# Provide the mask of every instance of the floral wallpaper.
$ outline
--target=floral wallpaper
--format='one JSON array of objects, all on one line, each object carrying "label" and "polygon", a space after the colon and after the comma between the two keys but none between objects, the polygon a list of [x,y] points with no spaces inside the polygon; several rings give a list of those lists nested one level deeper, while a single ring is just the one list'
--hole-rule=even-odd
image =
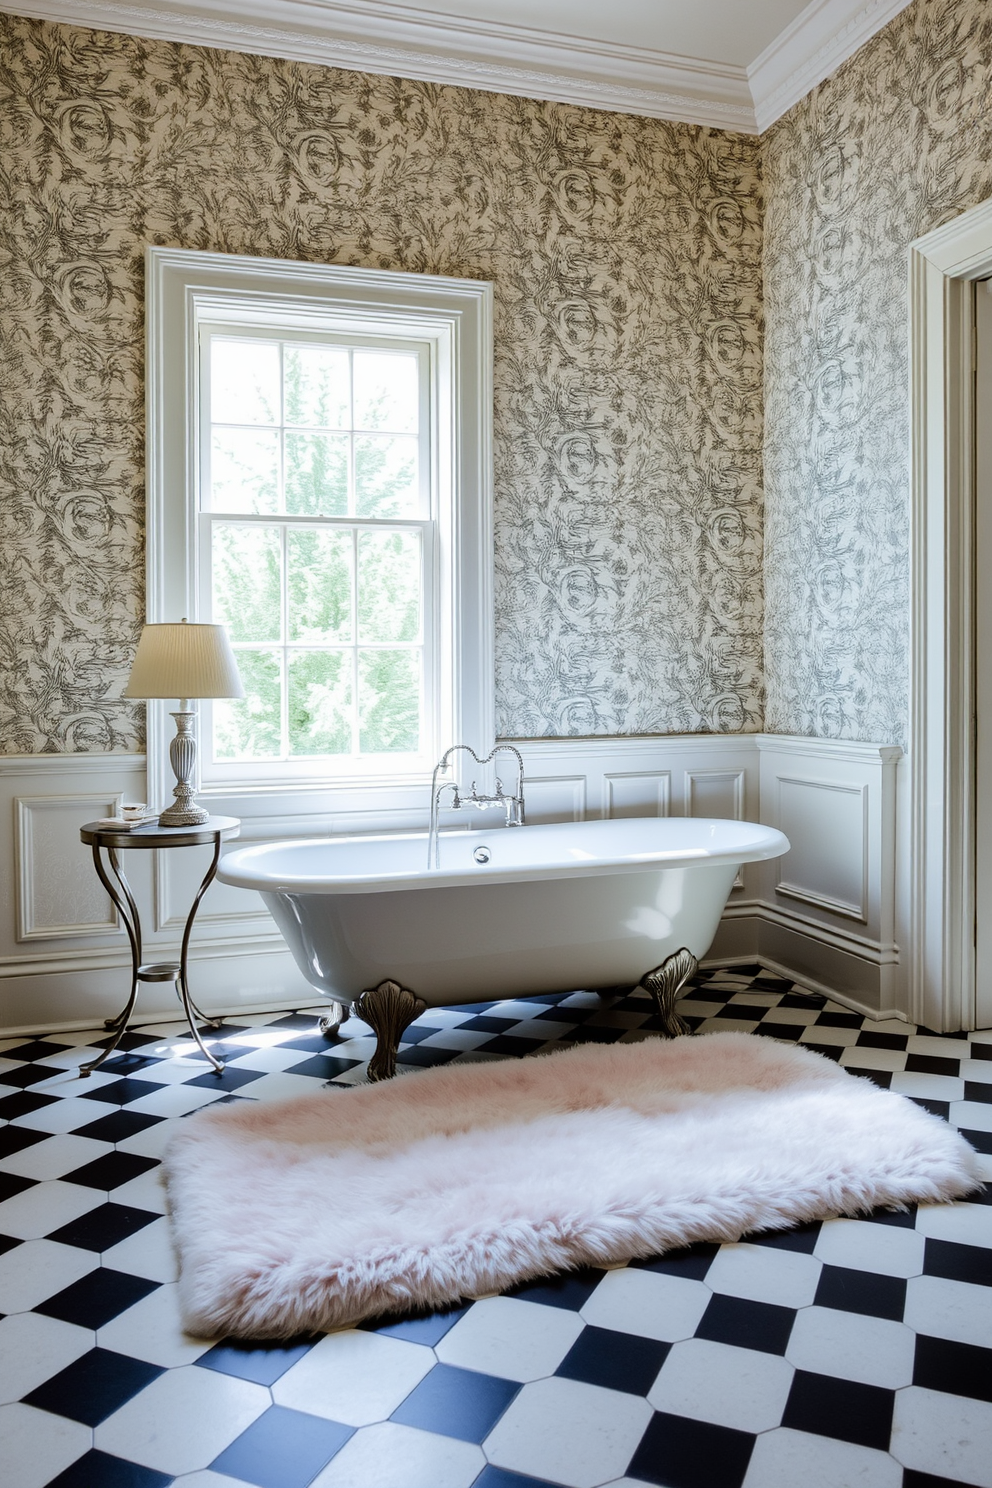
[{"label": "floral wallpaper", "polygon": [[767,728],[772,731],[902,743],[908,720],[909,490],[908,244],[992,194],[992,7],[987,0],[916,0],[835,74],[789,112],[762,140],[766,199],[765,242],[765,537]]},{"label": "floral wallpaper", "polygon": [[756,730],[762,723],[760,180],[757,140],[695,127],[4,17],[0,17],[0,310],[0,465],[3,574],[0,580],[0,753],[140,749],[142,709],[120,699],[143,614],[143,246],[149,243],[492,279],[496,294],[497,694],[500,733],[527,736]]}]

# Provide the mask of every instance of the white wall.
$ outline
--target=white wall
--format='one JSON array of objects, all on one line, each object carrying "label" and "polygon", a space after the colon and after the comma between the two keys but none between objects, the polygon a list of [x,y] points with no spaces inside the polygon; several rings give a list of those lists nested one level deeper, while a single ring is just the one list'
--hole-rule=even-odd
[{"label": "white wall", "polygon": [[[525,760],[528,820],[532,822],[640,815],[688,815],[761,820],[786,831],[794,850],[778,863],[747,866],[734,889],[707,964],[760,960],[869,1013],[903,1015],[906,997],[895,929],[897,747],[760,735],[694,735],[604,740],[539,740],[519,744]],[[0,854],[0,1028],[9,1031],[91,1026],[120,1010],[129,984],[130,955],[124,930],[115,923],[78,829],[84,822],[110,813],[121,800],[145,800],[145,760],[138,755],[11,756],[0,760],[0,811],[11,825]],[[256,894],[214,883],[200,907],[192,950],[191,991],[200,1004],[218,1012],[309,1005],[315,1001]],[[185,913],[208,858],[208,849],[173,849],[166,852],[130,851],[122,859],[139,901],[148,960],[175,959]],[[244,813],[242,841],[368,829],[361,817],[295,815],[281,819]],[[139,990],[138,1018],[176,1011],[169,984],[147,984]],[[426,824],[428,789],[421,802],[404,801],[398,824],[410,829]]]}]

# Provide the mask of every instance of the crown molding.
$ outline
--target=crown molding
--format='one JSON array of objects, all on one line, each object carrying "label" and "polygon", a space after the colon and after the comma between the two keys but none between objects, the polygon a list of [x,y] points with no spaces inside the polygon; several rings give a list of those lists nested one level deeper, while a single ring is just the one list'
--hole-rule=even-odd
[{"label": "crown molding", "polygon": [[756,134],[763,132],[909,4],[907,0],[814,0],[748,68],[496,22],[457,17],[376,0],[137,0],[0,0],[0,11],[65,24],[502,93]]},{"label": "crown molding", "polygon": [[747,69],[758,132],[762,133],[795,104],[832,73],[909,4],[910,0],[828,0],[813,0]]},{"label": "crown molding", "polygon": [[163,0],[148,5],[139,0],[0,0],[0,11],[53,22],[446,84],[666,119],[753,134],[757,131],[745,69],[596,40],[570,37],[528,28],[452,17],[372,0],[215,0],[184,5]]}]

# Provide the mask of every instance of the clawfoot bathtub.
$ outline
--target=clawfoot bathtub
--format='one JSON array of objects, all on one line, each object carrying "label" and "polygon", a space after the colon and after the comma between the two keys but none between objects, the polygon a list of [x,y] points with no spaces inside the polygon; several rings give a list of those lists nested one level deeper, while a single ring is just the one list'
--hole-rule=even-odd
[{"label": "clawfoot bathtub", "polygon": [[403,1029],[427,1007],[544,993],[643,985],[655,998],[667,1035],[686,1031],[673,1009],[680,989],[709,947],[740,865],[782,855],[790,845],[778,830],[750,823],[686,818],[642,818],[452,833],[441,838],[439,867],[426,869],[426,835],[301,840],[239,849],[223,857],[217,876],[225,883],[260,891],[305,978],[333,1004],[321,1027],[332,1035],[349,1005],[377,1034],[377,1049],[368,1069],[371,1080],[391,1076]]}]

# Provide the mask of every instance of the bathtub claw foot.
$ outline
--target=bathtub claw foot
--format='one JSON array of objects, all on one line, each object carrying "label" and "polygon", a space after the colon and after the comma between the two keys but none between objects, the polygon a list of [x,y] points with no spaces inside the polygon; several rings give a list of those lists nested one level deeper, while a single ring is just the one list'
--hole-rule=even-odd
[{"label": "bathtub claw foot", "polygon": [[391,1078],[395,1075],[397,1052],[402,1035],[407,1026],[425,1011],[427,1004],[412,992],[395,982],[387,980],[375,987],[363,990],[355,1000],[353,1006],[354,1013],[373,1028],[377,1038],[376,1049],[368,1065],[368,1078],[371,1083]]},{"label": "bathtub claw foot", "polygon": [[329,1011],[320,1018],[318,1026],[321,1034],[326,1038],[331,1039],[337,1036],[340,1027],[345,1018],[345,1009],[342,1003],[334,1001],[329,1004]]},{"label": "bathtub claw foot", "polygon": [[662,1024],[662,1034],[666,1037],[675,1037],[690,1033],[690,1027],[686,1021],[675,1013],[674,1006],[685,983],[697,970],[698,962],[688,949],[682,948],[670,956],[658,967],[644,975],[638,985],[651,994],[656,1004]]}]

